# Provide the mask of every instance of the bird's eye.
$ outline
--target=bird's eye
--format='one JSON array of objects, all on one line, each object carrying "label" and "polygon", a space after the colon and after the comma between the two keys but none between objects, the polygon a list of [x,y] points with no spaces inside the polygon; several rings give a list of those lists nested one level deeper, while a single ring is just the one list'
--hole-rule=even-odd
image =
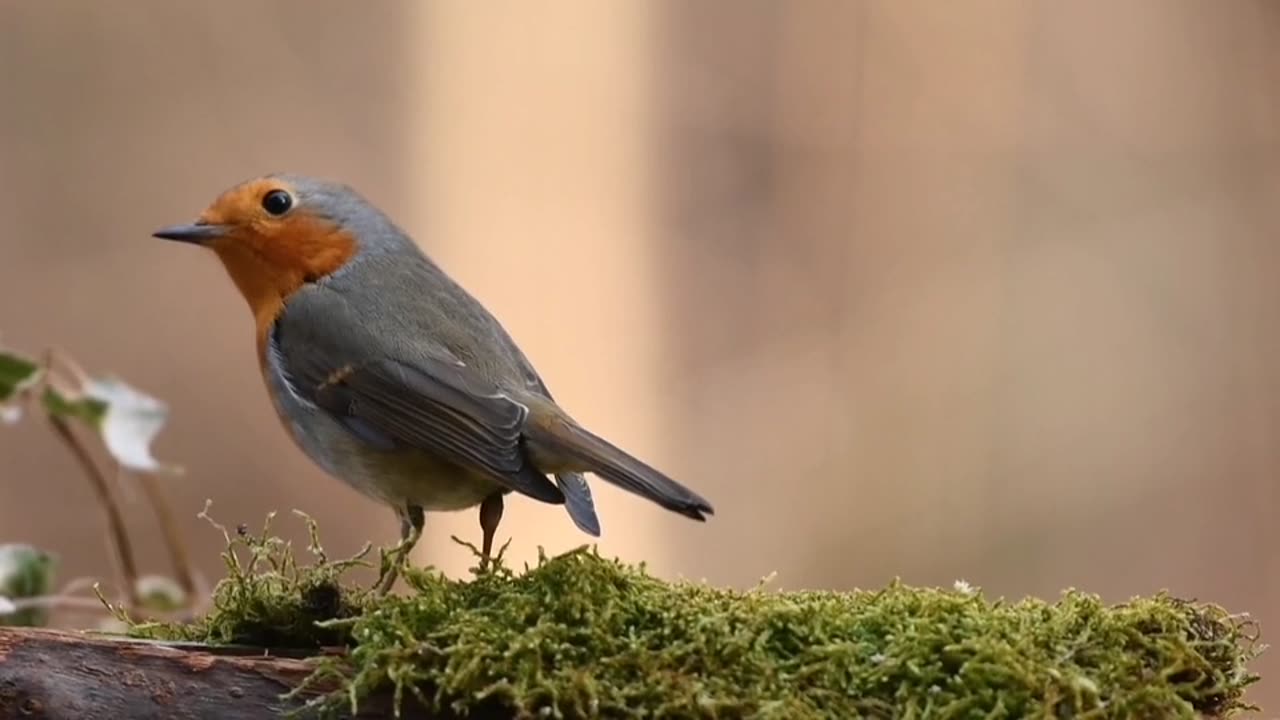
[{"label": "bird's eye", "polygon": [[273,190],[265,195],[262,200],[262,207],[270,214],[274,216],[280,216],[287,212],[293,205],[293,199],[289,193],[283,190]]}]

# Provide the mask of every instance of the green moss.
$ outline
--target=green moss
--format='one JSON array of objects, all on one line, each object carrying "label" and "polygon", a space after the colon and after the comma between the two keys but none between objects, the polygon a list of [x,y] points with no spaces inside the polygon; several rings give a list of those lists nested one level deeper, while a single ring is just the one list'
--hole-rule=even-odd
[{"label": "green moss", "polygon": [[314,681],[338,679],[343,690],[324,701],[356,703],[373,693],[392,690],[407,703],[414,697],[434,710],[464,714],[502,709],[520,716],[566,717],[759,718],[1177,717],[1223,716],[1245,709],[1243,690],[1257,678],[1245,666],[1260,650],[1252,625],[1218,608],[1161,595],[1109,607],[1092,595],[1070,591],[1056,601],[990,601],[978,593],[891,585],[874,593],[735,591],[653,579],[642,568],[608,560],[585,548],[541,561],[521,574],[501,566],[462,582],[428,570],[410,571],[411,594],[382,598],[339,584],[339,576],[359,560],[329,562],[313,539],[317,563],[300,568],[285,543],[264,535],[229,537],[228,558],[246,549],[251,560],[228,560],[229,576],[217,588],[215,610],[194,626],[136,625],[133,635],[294,646],[343,643],[351,646],[348,658],[320,660]]},{"label": "green moss", "polygon": [[355,586],[343,587],[340,582],[341,576],[350,569],[361,565],[369,547],[353,558],[330,562],[320,545],[316,525],[306,514],[296,513],[306,521],[311,540],[309,547],[317,562],[304,566],[298,564],[291,544],[269,532],[275,514],[269,515],[260,535],[241,525],[234,534],[210,519],[206,511],[200,514],[223,534],[227,547],[222,555],[228,574],[214,589],[212,611],[191,624],[159,623],[135,623],[118,611],[119,618],[130,623],[130,635],[137,637],[297,649],[344,645],[350,638],[347,628],[322,625],[327,621],[356,617],[371,607],[375,595]]}]

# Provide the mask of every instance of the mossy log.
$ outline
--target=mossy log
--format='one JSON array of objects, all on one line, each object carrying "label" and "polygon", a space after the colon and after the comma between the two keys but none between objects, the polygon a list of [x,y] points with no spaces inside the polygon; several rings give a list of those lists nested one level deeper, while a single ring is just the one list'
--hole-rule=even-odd
[{"label": "mossy log", "polygon": [[[208,645],[203,643],[152,641],[30,628],[0,628],[0,717],[13,718],[94,720],[98,718],[251,720],[280,717],[288,712],[304,710],[305,702],[335,688],[322,683],[293,699],[285,700],[284,695],[304,681],[314,670],[314,664],[300,657],[303,653],[280,654],[275,650],[245,646]],[[355,716],[340,710],[328,717],[381,718],[393,716],[393,694],[379,691],[363,698]],[[400,716],[407,719],[448,720],[455,715],[428,712],[408,698],[401,706]],[[515,718],[515,714],[494,707],[467,715],[472,720]]]},{"label": "mossy log", "polygon": [[[314,665],[301,658],[284,656],[260,648],[215,646],[198,643],[150,641],[28,628],[0,628],[0,717],[59,720],[208,718],[222,720],[250,720],[279,717],[289,710],[297,710],[315,694],[334,689],[317,686],[313,692],[287,701],[282,696],[300,684],[314,669]],[[361,702],[357,718],[391,717],[391,693],[374,693]],[[404,702],[402,717],[438,720],[451,716],[428,714],[411,702]]]},{"label": "mossy log", "polygon": [[[188,623],[156,622],[117,613],[133,641],[47,635],[32,644],[0,644],[0,694],[6,710],[35,699],[44,717],[95,717],[84,710],[134,717],[265,717],[289,706],[332,711],[337,716],[382,717],[398,707],[404,717],[509,717],[809,720],[833,718],[1043,718],[1230,717],[1252,710],[1243,693],[1258,679],[1248,666],[1261,650],[1253,622],[1215,606],[1160,594],[1112,605],[1090,594],[1067,590],[1056,601],[991,599],[963,582],[950,589],[910,587],[896,581],[875,591],[734,590],[655,578],[643,570],[583,548],[550,558],[518,573],[499,561],[467,580],[450,579],[432,569],[404,568],[405,592],[382,597],[341,578],[352,560],[328,560],[312,527],[313,566],[298,565],[289,543],[269,534],[228,533],[227,576],[216,587],[209,612]],[[295,657],[282,657],[281,648],[302,648]]]}]

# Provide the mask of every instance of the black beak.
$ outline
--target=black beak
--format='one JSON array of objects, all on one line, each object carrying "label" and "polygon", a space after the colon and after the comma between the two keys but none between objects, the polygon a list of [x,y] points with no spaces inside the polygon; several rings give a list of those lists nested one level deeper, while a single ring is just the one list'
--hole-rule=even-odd
[{"label": "black beak", "polygon": [[152,233],[153,237],[202,245],[209,241],[227,235],[228,227],[223,225],[195,223],[193,224],[183,224],[166,227]]}]

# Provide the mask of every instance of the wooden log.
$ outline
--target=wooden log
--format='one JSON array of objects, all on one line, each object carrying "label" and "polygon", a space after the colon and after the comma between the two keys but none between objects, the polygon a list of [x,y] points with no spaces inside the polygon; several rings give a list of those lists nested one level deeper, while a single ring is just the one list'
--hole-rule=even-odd
[{"label": "wooden log", "polygon": [[[179,718],[233,720],[253,720],[279,717],[288,710],[301,708],[306,698],[288,704],[280,698],[309,674],[313,666],[305,660],[258,648],[218,648],[192,643],[163,643],[30,628],[0,628],[0,718],[80,720],[135,718],[143,720],[171,720]],[[358,718],[391,717],[391,695],[382,694],[361,702]],[[407,697],[401,717],[445,720],[445,716],[427,715]],[[315,689],[316,693],[333,689],[332,685]]]},{"label": "wooden log", "polygon": [[[280,717],[290,710],[300,709],[308,698],[333,690],[335,685],[313,687],[311,694],[287,704],[281,697],[311,673],[312,665],[302,657],[307,653],[251,648],[136,640],[40,629],[0,627],[0,719],[27,718],[34,720],[161,720],[255,720]],[[392,718],[391,693],[378,693],[361,701],[358,715],[338,714],[336,718]],[[462,720],[456,714],[429,714],[406,693],[401,716],[407,720]],[[512,713],[496,706],[472,708],[465,720],[512,720]],[[1217,720],[1218,716],[1197,715],[1205,720]]]}]

